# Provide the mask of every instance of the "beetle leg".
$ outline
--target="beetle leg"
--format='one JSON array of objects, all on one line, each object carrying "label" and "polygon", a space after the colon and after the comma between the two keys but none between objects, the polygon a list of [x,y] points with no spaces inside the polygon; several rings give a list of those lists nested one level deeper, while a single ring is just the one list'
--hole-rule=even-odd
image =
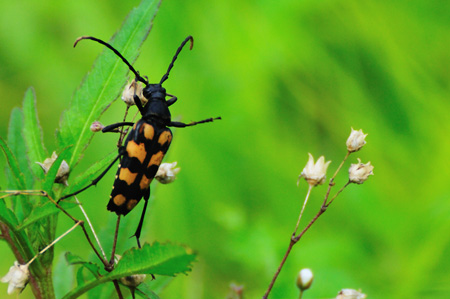
[{"label": "beetle leg", "polygon": [[221,117],[216,117],[218,118],[209,118],[204,120],[188,123],[176,122],[172,122],[167,126],[176,127],[183,127],[192,126],[203,123],[212,122],[212,121],[221,119]]},{"label": "beetle leg", "polygon": [[139,223],[135,233],[133,236],[136,237],[138,248],[141,248],[140,242],[139,240],[141,233],[142,228],[145,215],[147,207],[150,194],[150,188],[144,190],[144,196],[143,194],[144,200],[144,206]]},{"label": "beetle leg", "polygon": [[110,132],[119,132],[119,130],[115,130],[118,128],[124,126],[132,126],[135,124],[132,122],[120,122],[118,123],[112,124],[105,127],[102,130],[103,133]]},{"label": "beetle leg", "polygon": [[60,198],[57,202],[58,203],[62,200],[76,195],[82,192],[92,186],[96,185],[104,176],[115,163],[124,153],[125,151],[125,147],[121,147],[120,149],[119,147],[119,154],[105,170],[95,179],[88,185],[85,187],[75,192],[64,196]]},{"label": "beetle leg", "polygon": [[168,95],[172,97],[166,101],[167,106],[171,106],[173,104],[177,101],[177,97],[175,96],[174,96],[167,94]]}]

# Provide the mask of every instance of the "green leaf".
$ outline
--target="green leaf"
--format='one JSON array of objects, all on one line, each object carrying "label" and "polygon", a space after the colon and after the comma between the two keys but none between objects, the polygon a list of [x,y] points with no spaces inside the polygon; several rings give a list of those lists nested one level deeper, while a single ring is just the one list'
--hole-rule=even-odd
[{"label": "green leaf", "polygon": [[133,248],[125,252],[115,269],[108,276],[120,276],[118,277],[128,276],[134,274],[157,274],[161,275],[174,276],[179,273],[184,273],[191,270],[190,266],[195,258],[195,254],[189,253],[187,249],[179,245],[167,244],[162,244],[155,242],[152,246],[145,244],[141,249]]},{"label": "green leaf", "polygon": [[[85,78],[83,83],[75,93],[69,109],[65,111],[61,119],[60,125],[60,129],[57,135],[60,146],[65,147],[73,144],[71,158],[68,162],[72,170],[76,165],[93,135],[90,130],[90,126],[94,121],[98,120],[101,115],[116,98],[120,93],[125,83],[128,71],[128,67],[109,49],[104,49],[102,53],[97,59],[92,70]],[[119,31],[110,42],[125,57],[132,63],[135,61],[139,53],[139,48],[147,36],[152,26],[152,22],[156,14],[160,1],[156,0],[143,0],[137,8],[133,9]],[[101,48],[99,44],[88,44],[88,41],[84,41],[77,46],[91,47],[93,46]]]},{"label": "green leaf", "polygon": [[158,299],[160,298],[156,293],[151,290],[149,286],[145,283],[141,283],[138,288],[135,289],[135,293],[141,297],[144,298],[154,299]]},{"label": "green leaf", "polygon": [[[17,227],[17,230],[21,230],[38,221],[60,212],[62,211],[57,208],[55,204],[50,201],[44,202],[46,203],[36,205],[30,214],[23,222],[20,226]],[[78,206],[78,204],[70,202],[60,202],[60,206],[64,209],[67,210],[74,207]]]},{"label": "green leaf", "polygon": [[85,261],[80,257],[70,252],[66,252],[65,257],[69,265],[81,265],[81,266],[77,271],[76,277],[77,279],[77,285],[79,286],[84,285],[86,280],[83,271],[84,269],[88,269],[93,275],[97,279],[100,275],[100,268],[98,265],[91,262]]},{"label": "green leaf", "polygon": [[118,155],[117,151],[113,151],[107,155],[101,160],[95,163],[85,171],[79,175],[69,187],[65,189],[63,195],[69,194],[81,189],[89,184],[96,178],[100,175],[101,172],[105,170],[108,165],[112,162],[114,158]]},{"label": "green leaf", "polygon": [[[14,108],[11,113],[8,131],[7,143],[10,148],[12,153],[17,157],[26,157],[26,148],[25,141],[22,134],[22,130],[24,125],[24,119],[23,115],[22,110],[18,108]],[[34,176],[29,166],[29,161],[26,159],[19,159],[18,161],[19,167],[24,176],[26,185],[26,189],[32,189],[34,180]]]},{"label": "green leaf", "polygon": [[44,146],[42,138],[42,132],[37,115],[36,102],[34,91],[31,87],[26,91],[23,103],[23,112],[24,120],[22,132],[25,142],[27,149],[27,155],[30,166],[35,176],[42,179],[44,176],[42,169],[34,162],[42,162],[47,157],[47,153]]},{"label": "green leaf", "polygon": [[26,186],[24,178],[19,166],[19,164],[16,158],[4,140],[0,137],[0,146],[2,149],[6,157],[6,159],[12,174],[12,179],[15,181],[11,182],[11,186],[12,185],[14,189],[21,190],[25,190]]},{"label": "green leaf", "polygon": [[64,298],[76,298],[91,289],[103,283],[107,282],[135,274],[144,274],[165,275],[174,276],[180,273],[185,273],[191,270],[191,265],[196,256],[183,246],[171,244],[161,244],[156,242],[152,245],[146,244],[140,249],[134,248],[125,252],[114,270],[105,276],[99,278],[88,282],[84,285],[78,287],[67,294]]},{"label": "green leaf", "polygon": [[[8,131],[8,138],[7,143],[11,151],[15,157],[27,157],[26,151],[26,147],[22,132],[24,122],[22,110],[18,108],[14,108],[11,113]],[[18,195],[11,198],[13,204],[13,208],[19,222],[22,222],[25,217],[32,211],[32,203],[23,195]],[[29,162],[26,158],[22,158],[17,160],[20,171],[24,179],[26,187],[23,189],[32,189],[34,182],[34,176],[29,166]],[[13,175],[10,169],[8,167],[6,174],[9,183],[7,185],[9,189],[21,189],[10,182]]]},{"label": "green leaf", "polygon": [[8,226],[10,228],[15,228],[18,224],[19,223],[15,215],[6,205],[4,199],[0,199],[0,222],[2,222]]}]

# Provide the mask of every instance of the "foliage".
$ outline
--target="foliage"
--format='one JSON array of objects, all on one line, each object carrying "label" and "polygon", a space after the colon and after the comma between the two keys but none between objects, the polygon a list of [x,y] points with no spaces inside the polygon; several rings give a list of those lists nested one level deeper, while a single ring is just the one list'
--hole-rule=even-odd
[{"label": "foliage", "polygon": [[[449,228],[450,196],[447,188],[450,172],[446,167],[450,154],[448,113],[450,109],[449,68],[449,1],[332,1],[174,1],[163,1],[150,36],[134,66],[150,79],[159,79],[165,71],[180,40],[190,33],[195,37],[194,49],[181,55],[165,88],[180,99],[171,110],[174,117],[186,120],[198,119],[216,112],[224,119],[215,125],[176,131],[167,160],[177,160],[182,170],[173,187],[153,186],[152,193],[157,195],[152,203],[143,236],[147,240],[177,240],[196,249],[200,257],[191,275],[174,279],[161,296],[168,298],[223,298],[231,281],[245,285],[245,295],[250,298],[261,297],[288,243],[285,234],[292,229],[305,192],[294,184],[310,150],[313,155],[324,154],[334,167],[343,154],[330,150],[341,147],[350,127],[363,128],[371,145],[361,156],[363,162],[369,160],[376,166],[374,179],[362,189],[344,194],[310,232],[286,264],[272,293],[273,298],[296,298],[295,275],[303,267],[311,268],[315,275],[314,286],[308,291],[311,298],[331,298],[340,287],[360,288],[371,298],[448,298],[450,293]],[[6,141],[9,116],[13,107],[18,107],[25,91],[29,85],[35,86],[40,120],[49,154],[56,147],[53,134],[70,97],[101,48],[96,44],[79,44],[75,50],[70,46],[79,35],[88,34],[106,39],[114,33],[134,3],[93,1],[60,2],[27,0],[26,11],[20,1],[0,2],[0,69],[0,92],[2,99],[0,134]],[[96,188],[80,197],[87,211],[95,211],[94,227],[114,227],[114,216],[104,209],[112,182],[111,173]],[[93,138],[71,177],[70,188],[77,176],[112,152],[117,138],[98,134]],[[76,248],[81,257],[89,253],[76,239],[65,238],[55,249],[56,270],[65,265],[62,248]],[[101,117],[104,124],[116,123],[123,115],[123,106],[114,104]],[[130,223],[120,234],[131,236],[140,210],[123,218]],[[0,251],[10,261],[9,249],[1,242]],[[312,196],[308,205],[320,204],[322,198]],[[131,241],[124,239],[120,250],[130,247]],[[58,217],[63,227],[70,226],[65,217]],[[6,177],[1,171],[0,186],[5,187]],[[307,219],[316,211],[312,208],[303,215]],[[0,272],[6,273],[10,264],[2,264]],[[0,158],[1,169],[6,166],[6,159]],[[28,289],[20,297],[31,297]],[[7,287],[2,284],[0,292],[4,293]],[[147,284],[161,283],[159,278]]]}]

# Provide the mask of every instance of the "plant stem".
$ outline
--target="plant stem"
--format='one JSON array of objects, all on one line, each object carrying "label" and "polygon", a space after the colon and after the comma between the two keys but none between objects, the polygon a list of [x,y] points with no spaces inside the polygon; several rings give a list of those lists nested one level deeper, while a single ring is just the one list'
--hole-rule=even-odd
[{"label": "plant stem", "polygon": [[[313,187],[310,185],[302,208],[293,234],[292,234],[290,242],[285,254],[276,272],[273,277],[265,294],[264,293],[263,299],[267,299],[270,292],[273,286],[293,247],[309,229],[321,215],[325,212],[328,207],[338,195],[342,192],[344,188],[348,186],[350,182],[349,182],[338,191],[330,201],[327,205],[327,203],[331,189],[334,185],[333,181],[341,169],[343,165],[351,153],[348,151],[346,155],[333,175],[330,180],[328,188],[325,196],[324,201],[319,211],[315,216],[302,231],[296,236],[300,221],[311,191]],[[300,298],[301,298],[303,292],[300,292]]]},{"label": "plant stem", "polygon": [[313,185],[309,185],[309,188],[305,199],[300,213],[298,219],[293,235],[294,237],[298,229],[302,215],[304,211],[306,205],[310,195]]}]

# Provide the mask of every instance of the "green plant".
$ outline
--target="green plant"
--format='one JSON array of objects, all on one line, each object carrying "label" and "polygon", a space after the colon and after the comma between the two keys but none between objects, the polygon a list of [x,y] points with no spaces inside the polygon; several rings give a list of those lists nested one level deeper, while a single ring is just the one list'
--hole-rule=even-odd
[{"label": "green plant", "polygon": [[[75,298],[94,288],[99,292],[105,283],[113,282],[117,293],[122,298],[119,281],[133,292],[146,298],[157,298],[156,293],[144,285],[139,285],[143,277],[134,275],[142,274],[173,276],[189,271],[195,256],[191,251],[180,245],[155,243],[125,251],[120,259],[115,255],[115,242],[109,260],[93,230],[89,233],[84,226],[85,221],[76,219],[68,212],[81,206],[79,201],[56,203],[55,199],[78,189],[94,179],[117,154],[114,150],[71,181],[70,185],[66,184],[68,175],[78,164],[93,135],[90,127],[115,100],[124,86],[128,69],[111,51],[104,51],[97,59],[92,69],[74,95],[67,110],[63,113],[57,133],[57,147],[51,159],[42,141],[42,133],[39,123],[34,91],[30,87],[25,95],[22,108],[14,108],[11,114],[7,139],[0,138],[0,145],[8,163],[7,176],[7,185],[1,188],[3,194],[0,198],[0,226],[2,237],[8,244],[17,260],[10,271],[11,275],[20,275],[19,283],[13,282],[9,276],[5,280],[10,282],[9,292],[15,289],[23,290],[28,280],[36,298],[55,298],[52,269],[54,257],[53,244],[79,226],[83,229],[88,244],[95,254],[95,261],[82,258],[71,252],[66,253],[67,262],[72,265],[80,265],[76,275],[77,285],[63,298]],[[149,33],[160,2],[156,0],[143,0],[139,6],[131,11],[128,17],[111,41],[132,63],[137,57],[139,48]],[[56,229],[61,211],[76,223],[66,232],[56,239]],[[92,240],[92,235],[98,240],[96,245]]]}]

